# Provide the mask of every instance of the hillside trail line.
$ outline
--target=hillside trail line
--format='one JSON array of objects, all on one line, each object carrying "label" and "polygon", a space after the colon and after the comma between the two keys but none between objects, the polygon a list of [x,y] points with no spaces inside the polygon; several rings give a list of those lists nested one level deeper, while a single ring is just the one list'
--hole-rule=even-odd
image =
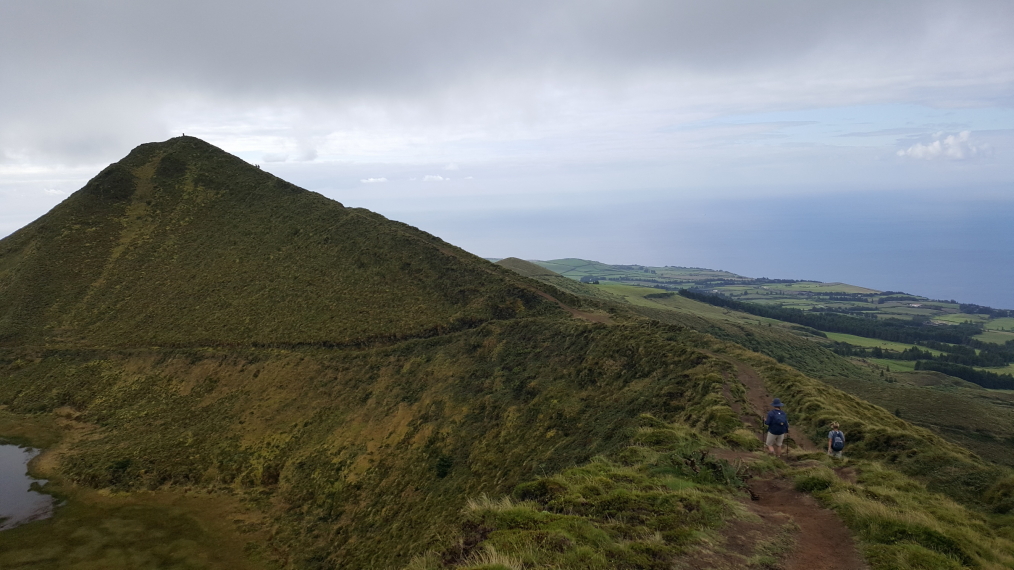
[{"label": "hillside trail line", "polygon": [[[764,522],[760,525],[737,523],[730,524],[725,534],[726,549],[744,551],[764,540],[771,540],[787,519],[795,523],[799,530],[794,537],[795,543],[780,562],[779,567],[788,570],[859,570],[868,568],[858,550],[849,530],[833,511],[821,507],[815,498],[796,489],[793,481],[785,477],[757,477],[749,480],[749,489],[754,500],[743,500],[744,505]],[[734,399],[727,381],[722,391],[733,409],[744,423],[762,430],[761,420],[773,398],[764,386],[763,380],[757,372],[742,362],[716,354],[710,354],[734,365],[736,377],[746,389],[746,406]],[[722,459],[743,461],[757,456],[756,452],[715,449],[714,455]],[[734,568],[733,558],[709,560],[704,567],[718,568],[723,567]],[[804,451],[820,451],[817,446],[804,437],[795,443]],[[843,478],[854,479],[854,473],[838,472]]]},{"label": "hillside trail line", "polygon": [[533,288],[531,290],[540,296],[550,301],[555,303],[561,308],[570,314],[572,317],[595,323],[606,324],[612,324],[612,319],[607,315],[598,314],[581,310],[571,307],[547,293]]},{"label": "hillside trail line", "polygon": [[[537,288],[524,284],[518,285],[557,305],[571,315],[572,317],[594,323],[607,324],[612,324],[612,320],[610,316],[587,311],[582,311],[566,304],[550,294]],[[437,245],[437,250],[446,255],[457,259],[461,258],[453,251],[449,248]]]}]

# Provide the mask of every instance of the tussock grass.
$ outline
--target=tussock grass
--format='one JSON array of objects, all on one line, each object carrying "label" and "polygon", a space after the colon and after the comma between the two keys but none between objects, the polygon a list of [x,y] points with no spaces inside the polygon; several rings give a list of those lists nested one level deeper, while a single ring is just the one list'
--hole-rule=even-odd
[{"label": "tussock grass", "polygon": [[465,512],[472,512],[484,511],[497,512],[502,512],[523,509],[533,510],[539,505],[531,501],[517,501],[509,496],[505,496],[497,498],[491,498],[484,493],[477,497],[468,499],[465,504]]},{"label": "tussock grass", "polygon": [[[864,473],[859,485],[833,485],[817,494],[825,504],[834,509],[860,538],[865,554],[874,568],[950,568],[954,567],[1009,568],[1014,564],[1014,542],[999,535],[984,516],[938,494],[925,491],[902,476],[876,477],[886,469],[876,464],[864,464]],[[874,474],[868,480],[865,473]]]},{"label": "tussock grass", "polygon": [[812,453],[806,466],[786,469],[799,490],[812,493],[826,506],[834,510],[855,534],[865,557],[873,569],[917,568],[921,569],[976,568],[1010,568],[1014,563],[1014,534],[1011,529],[996,518],[928,489],[926,483],[898,471],[891,464],[863,459],[848,459],[848,468],[860,473],[857,482],[851,483],[840,478],[831,468],[842,466],[842,462]]},{"label": "tussock grass", "polygon": [[[396,567],[411,561],[412,568],[669,568],[676,557],[742,512],[735,499],[743,472],[705,452],[715,445],[754,446],[722,390],[743,401],[732,365],[709,353],[749,364],[787,405],[796,437],[823,443],[829,421],[840,421],[862,478],[855,486],[835,478],[827,460],[793,474],[797,485],[840,512],[876,568],[1010,567],[1014,485],[1011,473],[857,398],[845,395],[805,375],[863,377],[866,372],[795,333],[663,298],[613,306],[603,294],[596,300],[619,324],[608,326],[574,322],[546,294],[576,307],[582,286],[563,291],[486,262],[421,231],[305,192],[193,138],[141,146],[38,221],[0,241],[0,406],[20,420],[66,408],[95,431],[64,452],[61,473],[70,483],[120,494],[171,488],[235,495],[272,519],[267,551],[279,552],[292,567]],[[40,550],[52,549],[62,534],[44,534],[28,524],[17,532]],[[210,541],[180,519],[171,525],[183,540]],[[165,550],[159,540],[138,540],[139,556]],[[753,470],[783,470],[774,460],[762,460]],[[766,565],[777,544],[754,560]]]},{"label": "tussock grass", "polygon": [[480,551],[473,554],[468,559],[460,568],[469,570],[522,570],[524,567],[520,558],[501,553],[491,546],[487,546]]},{"label": "tussock grass", "polygon": [[709,457],[704,449],[718,442],[679,424],[668,425],[651,416],[640,417],[641,426],[632,435],[632,444],[609,456],[598,456],[584,464],[516,486],[511,496],[493,500],[484,494],[468,502],[462,514],[462,537],[453,548],[416,558],[409,568],[478,568],[477,559],[492,551],[510,561],[487,563],[519,564],[525,568],[670,568],[677,557],[707,539],[709,531],[721,527],[730,516],[748,516],[736,499],[737,490],[742,483],[728,463]]},{"label": "tussock grass", "polygon": [[[296,349],[0,350],[0,402],[15,414],[46,413],[65,405],[75,409],[80,421],[96,426],[94,436],[69,449],[60,468],[73,484],[121,492],[182,487],[243,496],[275,522],[269,549],[289,554],[295,567],[337,563],[357,567],[396,566],[439,543],[455,528],[468,497],[504,497],[520,483],[538,477],[549,481],[568,466],[587,465],[573,475],[589,496],[613,496],[614,511],[600,514],[620,526],[623,501],[655,500],[677,491],[693,499],[699,485],[725,485],[736,478],[735,468],[714,469],[694,450],[725,437],[731,410],[722,411],[720,363],[680,342],[683,329],[639,322],[606,326],[546,317],[495,321],[461,332],[366,349]],[[524,509],[531,497],[515,496],[512,503],[495,501],[518,520],[544,516]],[[698,475],[681,457],[696,461]],[[635,465],[650,465],[655,472],[646,473]]]}]

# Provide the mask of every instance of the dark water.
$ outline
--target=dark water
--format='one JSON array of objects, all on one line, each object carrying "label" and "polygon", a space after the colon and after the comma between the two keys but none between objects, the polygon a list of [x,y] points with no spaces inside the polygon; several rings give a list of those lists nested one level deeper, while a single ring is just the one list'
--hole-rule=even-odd
[{"label": "dark water", "polygon": [[31,490],[32,483],[42,484],[46,481],[32,478],[27,475],[27,463],[38,454],[40,450],[10,445],[0,445],[0,530],[5,530],[30,521],[46,518],[52,515],[54,504],[53,497]]},{"label": "dark water", "polygon": [[901,291],[928,297],[1014,309],[1014,190],[1002,197],[966,199],[953,195],[932,195],[912,193],[841,195],[754,199],[681,199],[676,194],[609,206],[583,203],[577,196],[570,207],[526,203],[494,212],[447,203],[428,211],[383,211],[384,204],[370,204],[389,216],[417,226],[480,256],[537,259],[576,257],[617,264],[676,265],[722,269],[751,277],[813,279],[828,282],[842,282],[883,290]]}]

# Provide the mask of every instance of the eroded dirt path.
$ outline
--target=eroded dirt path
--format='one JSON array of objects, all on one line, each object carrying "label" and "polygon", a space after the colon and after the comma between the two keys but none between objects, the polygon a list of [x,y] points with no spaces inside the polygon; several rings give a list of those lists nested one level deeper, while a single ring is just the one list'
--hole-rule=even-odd
[{"label": "eroded dirt path", "polygon": [[[762,419],[771,408],[770,404],[777,395],[773,395],[768,392],[759,374],[746,364],[732,359],[725,358],[726,361],[735,366],[737,379],[746,389],[746,399],[752,411],[737,411],[741,418],[748,417],[755,420],[747,423],[758,429],[759,437],[763,438],[763,432]],[[793,442],[805,451],[818,451],[821,450],[806,437],[793,437],[795,430],[791,430],[792,418],[792,410],[784,408],[789,417],[790,431],[789,437],[791,437]],[[738,403],[732,409],[737,409]]]},{"label": "eroded dirt path", "polygon": [[795,543],[782,564],[786,570],[858,570],[866,567],[854,544],[850,532],[833,512],[820,506],[812,496],[795,490],[793,482],[783,478],[769,479],[752,479],[750,485],[758,500],[749,502],[748,508],[764,520],[775,519],[779,516],[786,516],[799,528]]},{"label": "eroded dirt path", "polygon": [[[868,568],[855,545],[852,534],[834,512],[824,508],[810,495],[796,490],[793,481],[784,477],[756,477],[748,480],[751,500],[744,498],[743,505],[761,521],[739,521],[730,522],[723,534],[723,544],[712,551],[698,555],[687,563],[687,568],[742,568],[751,563],[758,564],[758,557],[767,556],[778,561],[774,567],[789,570],[860,570]],[[774,396],[767,391],[759,374],[748,365],[720,355],[712,355],[727,361],[735,367],[736,378],[746,389],[746,406],[735,400],[728,382],[722,392],[743,423],[756,428],[759,438],[763,432],[761,419],[769,408]],[[760,455],[754,451],[712,450],[715,456],[731,462],[748,463]],[[856,475],[852,468],[843,467],[835,470],[842,479],[854,482]],[[819,451],[818,447],[803,436],[796,443],[805,451]]]}]

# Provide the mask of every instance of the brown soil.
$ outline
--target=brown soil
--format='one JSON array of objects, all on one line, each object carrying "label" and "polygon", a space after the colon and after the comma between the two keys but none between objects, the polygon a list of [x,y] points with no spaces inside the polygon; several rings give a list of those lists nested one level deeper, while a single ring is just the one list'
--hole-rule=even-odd
[{"label": "brown soil", "polygon": [[843,480],[853,484],[857,483],[857,474],[856,470],[852,467],[839,467],[834,469],[837,475]]},{"label": "brown soil", "polygon": [[751,487],[759,500],[749,503],[751,510],[760,516],[778,514],[787,515],[799,528],[796,544],[782,564],[786,570],[854,570],[866,568],[851,538],[851,534],[842,522],[832,511],[822,508],[812,496],[795,490],[791,481],[780,479],[751,479]]},{"label": "brown soil", "polygon": [[[744,421],[744,423],[758,428],[758,436],[763,441],[764,431],[760,422],[757,418],[763,418],[771,408],[770,404],[774,398],[767,390],[759,374],[747,365],[741,362],[725,358],[724,359],[735,366],[738,379],[746,389],[746,398],[754,415],[749,415],[737,409],[738,403],[733,405],[733,409],[739,413],[741,418],[749,418],[753,421]],[[791,429],[788,439],[805,451],[821,451],[818,447],[806,438],[802,437],[798,439],[791,438]],[[786,410],[789,415],[791,424],[791,410]],[[731,405],[732,399],[728,396]],[[721,358],[718,354],[713,356]]]},{"label": "brown soil", "polygon": [[[759,517],[760,522],[738,520],[732,521],[723,531],[719,544],[712,545],[706,550],[695,552],[682,561],[679,567],[690,570],[717,569],[734,569],[755,567],[785,570],[864,570],[868,568],[856,548],[848,530],[832,511],[822,508],[812,496],[795,490],[792,482],[783,478],[752,479],[749,487],[756,500],[743,501],[748,510]],[[767,565],[773,559],[777,562]]]},{"label": "brown soil", "polygon": [[[722,543],[708,552],[698,552],[685,562],[685,567],[694,569],[715,568],[743,568],[762,555],[778,559],[777,568],[788,570],[854,570],[867,568],[853,541],[851,532],[832,511],[822,508],[812,496],[796,490],[792,481],[785,478],[754,478],[749,481],[750,500],[744,499],[744,505],[764,522],[733,521],[722,533]],[[723,393],[732,408],[744,423],[757,428],[758,436],[762,437],[760,418],[769,408],[773,397],[766,389],[760,375],[746,364],[715,354],[735,366],[737,378],[746,389],[747,407],[734,400],[728,383],[723,389]],[[714,456],[732,462],[749,463],[758,454],[740,450],[715,450],[710,451]],[[834,471],[845,481],[856,482],[856,473],[853,467],[840,467]],[[795,443],[805,451],[819,451],[818,447],[804,437]],[[796,529],[779,539],[779,533],[792,528]]]}]

